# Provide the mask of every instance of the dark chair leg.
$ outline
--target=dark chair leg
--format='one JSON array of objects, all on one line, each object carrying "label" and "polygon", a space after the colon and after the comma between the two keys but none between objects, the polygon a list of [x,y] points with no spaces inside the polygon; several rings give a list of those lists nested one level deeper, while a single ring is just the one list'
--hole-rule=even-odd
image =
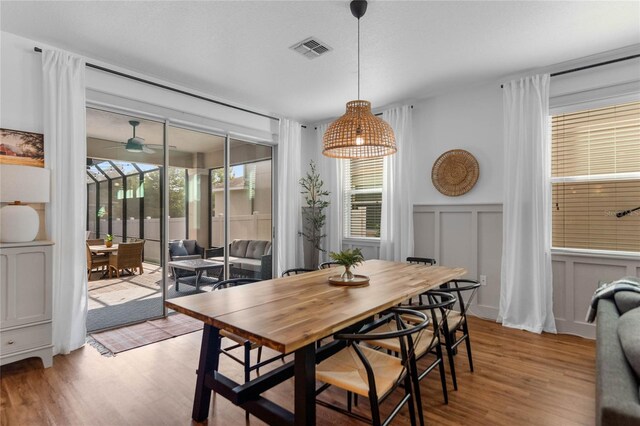
[{"label": "dark chair leg", "polygon": [[371,409],[372,421],[372,425],[375,426],[381,426],[379,407],[377,396],[374,391],[370,391],[369,393],[369,397]]},{"label": "dark chair leg", "polygon": [[[408,377],[410,374],[412,383],[414,388],[412,397],[415,396],[415,398],[417,409],[417,413],[420,425],[420,426],[424,426],[424,420],[420,388],[419,377],[416,360],[415,358],[412,358],[410,362],[410,370],[408,373]],[[412,423],[416,422],[412,418]],[[409,387],[405,389],[410,389]],[[405,383],[405,387],[407,386]]]},{"label": "dark chair leg", "polygon": [[[262,346],[260,346],[258,347],[257,356],[257,363],[258,365],[261,361],[262,350]],[[259,366],[256,370],[256,371],[259,376]]]},{"label": "dark chair leg", "polygon": [[446,375],[444,365],[444,356],[440,345],[438,344],[436,347],[436,355],[439,359],[439,368],[442,387],[444,399],[445,404],[448,404],[448,394],[446,380]]},{"label": "dark chair leg", "polygon": [[[404,383],[405,393],[409,395],[409,417],[411,420],[411,426],[417,426],[416,421],[416,409],[413,392],[411,390],[412,386],[411,385],[411,378],[408,376],[413,373],[407,372],[404,379]],[[420,409],[420,419],[422,422],[422,409]],[[415,394],[417,398],[418,393],[420,392],[416,389],[414,389],[414,392],[419,392]],[[418,405],[422,406],[422,403],[419,401],[417,401]]]},{"label": "dark chair leg", "polygon": [[469,363],[470,367],[470,371],[473,372],[474,370],[472,358],[472,354],[471,347],[470,338],[467,326],[465,323],[464,330],[464,337],[466,341],[465,343],[466,345]]},{"label": "dark chair leg", "polygon": [[445,344],[447,352],[447,356],[449,361],[451,373],[452,381],[454,386],[454,390],[458,390],[455,371],[454,354],[452,348],[451,333],[445,333]]}]

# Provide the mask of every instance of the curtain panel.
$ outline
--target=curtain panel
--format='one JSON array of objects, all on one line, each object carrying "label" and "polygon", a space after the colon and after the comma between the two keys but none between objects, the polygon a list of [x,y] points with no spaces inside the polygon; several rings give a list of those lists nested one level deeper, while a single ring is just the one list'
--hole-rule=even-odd
[{"label": "curtain panel", "polygon": [[327,157],[322,154],[323,144],[323,136],[329,125],[328,123],[316,126],[315,135],[315,142],[316,152],[314,153],[317,160],[317,169],[320,176],[324,183],[324,188],[330,192],[328,199],[330,204],[326,211],[326,216],[325,231],[326,237],[321,246],[326,250],[320,254],[321,262],[329,261],[328,252],[338,252],[342,250],[343,227],[343,197],[342,178],[345,160]]},{"label": "curtain panel", "polygon": [[53,334],[54,354],[66,354],[84,345],[86,336],[87,292],[86,258],[85,247],[86,197],[86,133],[85,60],[60,51],[43,50],[42,55],[44,113],[45,163],[51,170],[51,199],[46,208],[46,224],[49,238],[54,241],[52,261],[53,285]]},{"label": "curtain panel", "polygon": [[277,150],[277,172],[278,176],[277,183],[277,190],[276,249],[277,257],[276,272],[278,276],[287,269],[300,267],[302,258],[302,239],[299,235],[301,228],[301,199],[299,181],[301,177],[301,126],[298,122],[281,118],[279,128],[279,140]]},{"label": "curtain panel", "polygon": [[552,299],[551,240],[550,138],[549,113],[549,74],[524,78],[504,84],[503,97],[504,119],[504,174],[503,247],[501,277],[501,293],[498,319],[504,326],[536,332],[556,332]]},{"label": "curtain panel", "polygon": [[413,180],[411,175],[413,158],[412,111],[410,104],[384,111],[381,117],[390,124],[394,132],[398,152],[393,155],[385,156],[383,166],[383,181],[380,244],[380,260],[403,261],[409,256],[413,256],[414,246],[413,221]]}]

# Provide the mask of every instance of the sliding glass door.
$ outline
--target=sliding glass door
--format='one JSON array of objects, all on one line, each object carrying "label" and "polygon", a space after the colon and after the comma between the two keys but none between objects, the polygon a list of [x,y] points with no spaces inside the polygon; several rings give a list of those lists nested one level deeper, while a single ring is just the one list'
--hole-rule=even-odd
[{"label": "sliding glass door", "polygon": [[[87,330],[93,331],[141,321],[163,315],[163,269],[162,265],[164,240],[163,229],[164,123],[139,117],[87,108],[87,155],[86,168],[87,202],[86,242],[89,304],[88,304]],[[140,261],[130,261],[137,257]]]},{"label": "sliding glass door", "polygon": [[[230,277],[272,278],[272,147],[209,132],[198,128],[96,109],[87,108],[87,269],[90,276],[88,330],[93,331],[136,322],[165,315],[164,300],[210,290],[217,281]],[[139,248],[139,265],[126,260],[134,246]],[[113,245],[107,248],[109,238]]]}]

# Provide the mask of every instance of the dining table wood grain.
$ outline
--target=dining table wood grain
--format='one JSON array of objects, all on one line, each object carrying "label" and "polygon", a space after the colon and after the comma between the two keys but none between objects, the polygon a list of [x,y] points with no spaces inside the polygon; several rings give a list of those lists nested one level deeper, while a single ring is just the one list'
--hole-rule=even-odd
[{"label": "dining table wood grain", "polygon": [[[459,267],[431,266],[379,260],[369,260],[356,267],[354,272],[370,277],[369,285],[361,287],[337,286],[327,282],[330,276],[342,273],[343,268],[330,268],[287,277],[277,278],[225,289],[177,298],[165,301],[168,308],[200,320],[205,323],[197,376],[192,419],[203,422],[208,416],[211,391],[213,390],[267,422],[302,425],[315,425],[315,364],[325,356],[320,348],[316,354],[316,342],[426,291],[466,275],[466,269]],[[241,386],[217,371],[219,352],[219,330],[225,330],[285,354],[294,353],[294,361],[290,367],[286,365]],[[295,395],[294,414],[260,396],[268,382],[272,387],[291,375],[295,378]]]}]

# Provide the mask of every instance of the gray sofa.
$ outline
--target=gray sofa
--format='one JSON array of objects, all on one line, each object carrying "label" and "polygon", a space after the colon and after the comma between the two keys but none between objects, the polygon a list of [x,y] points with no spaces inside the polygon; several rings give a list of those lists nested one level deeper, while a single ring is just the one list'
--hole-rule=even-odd
[{"label": "gray sofa", "polygon": [[[640,425],[640,371],[634,371],[630,362],[631,357],[638,356],[637,352],[632,353],[630,346],[634,344],[637,350],[637,343],[640,339],[640,294],[624,291],[615,294],[615,298],[599,300],[597,309],[596,410],[596,422],[598,426],[625,426]],[[626,328],[626,337],[622,337],[623,329]],[[638,363],[634,361],[637,370]],[[635,339],[635,343],[629,342]]]},{"label": "gray sofa", "polygon": [[[258,240],[244,240],[238,239],[232,241],[229,246],[229,254],[232,265],[230,269],[231,277],[245,277],[263,279],[268,279],[272,278],[272,245],[270,241]],[[217,260],[224,260],[223,248],[221,247],[213,251],[207,250],[207,257]]]}]

